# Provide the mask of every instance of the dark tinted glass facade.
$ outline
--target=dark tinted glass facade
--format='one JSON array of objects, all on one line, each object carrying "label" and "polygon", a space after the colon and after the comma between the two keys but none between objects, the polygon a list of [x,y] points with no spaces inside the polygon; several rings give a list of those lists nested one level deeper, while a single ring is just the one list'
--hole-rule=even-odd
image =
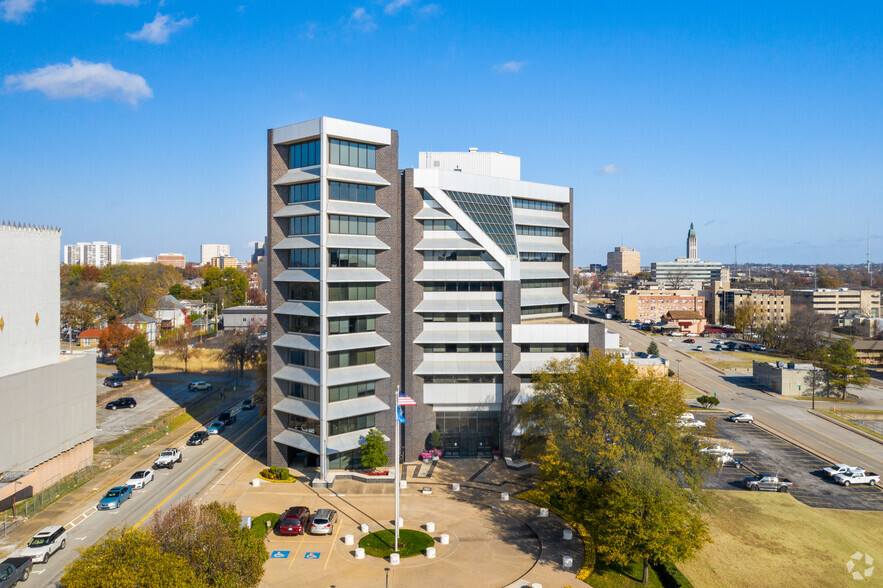
[{"label": "dark tinted glass facade", "polygon": [[361,184],[347,183],[331,181],[329,184],[329,198],[333,200],[351,201],[356,202],[371,203],[375,203],[375,186]]},{"label": "dark tinted glass facade", "polygon": [[310,182],[312,183],[299,184],[290,186],[289,200],[289,204],[308,201],[315,201],[320,199],[319,182]]},{"label": "dark tinted glass facade", "polygon": [[493,195],[479,194],[451,191],[444,192],[508,255],[513,255],[517,253],[514,231],[512,212],[509,198]]},{"label": "dark tinted glass facade", "polygon": [[320,152],[319,139],[291,145],[290,147],[289,168],[293,169],[303,167],[319,165],[320,159]]}]

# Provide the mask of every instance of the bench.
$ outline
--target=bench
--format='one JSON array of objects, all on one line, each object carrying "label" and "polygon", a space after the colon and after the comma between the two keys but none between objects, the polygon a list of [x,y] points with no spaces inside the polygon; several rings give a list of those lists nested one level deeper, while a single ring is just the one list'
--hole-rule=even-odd
[{"label": "bench", "polygon": [[528,462],[521,460],[514,460],[509,457],[505,457],[504,460],[508,468],[513,470],[520,471],[529,468],[531,464]]}]

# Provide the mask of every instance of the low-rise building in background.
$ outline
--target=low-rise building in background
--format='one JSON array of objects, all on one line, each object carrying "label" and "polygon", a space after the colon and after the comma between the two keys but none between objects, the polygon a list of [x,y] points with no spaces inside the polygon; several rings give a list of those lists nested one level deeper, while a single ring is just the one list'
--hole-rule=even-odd
[{"label": "low-rise building in background", "polygon": [[833,289],[796,290],[792,292],[792,306],[803,305],[820,314],[835,315],[848,310],[854,310],[859,311],[872,318],[881,317],[881,293],[876,290],[865,289],[859,290],[853,290],[846,288]]},{"label": "low-rise building in background", "polygon": [[668,311],[695,311],[705,315],[705,298],[695,290],[636,290],[618,297],[615,301],[616,312],[621,318],[633,321],[639,321],[658,322]]},{"label": "low-rise building in background", "polygon": [[636,274],[641,272],[640,254],[637,250],[621,247],[615,247],[614,252],[607,252],[607,269],[617,273]]},{"label": "low-rise building in background", "polygon": [[167,265],[184,269],[186,265],[186,259],[184,254],[176,253],[159,253],[156,258],[156,262],[160,264]]}]

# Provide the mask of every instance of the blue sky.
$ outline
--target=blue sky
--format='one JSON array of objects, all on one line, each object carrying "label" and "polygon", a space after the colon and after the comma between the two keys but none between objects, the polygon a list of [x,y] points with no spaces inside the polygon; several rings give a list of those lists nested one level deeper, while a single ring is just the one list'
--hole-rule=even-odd
[{"label": "blue sky", "polygon": [[196,260],[200,243],[231,243],[234,256],[245,257],[265,232],[266,129],[325,115],[395,128],[400,132],[400,167],[416,166],[417,151],[482,149],[522,156],[522,179],[574,187],[577,264],[604,263],[606,251],[619,244],[641,250],[643,264],[682,256],[689,222],[696,223],[701,257],[731,263],[737,244],[740,261],[796,263],[862,263],[865,259],[867,222],[871,228],[872,260],[883,261],[883,7],[878,3],[697,3],[364,1],[354,3],[270,1],[0,0],[0,219],[61,226],[63,243],[98,240],[121,243],[124,258],[176,251]]}]

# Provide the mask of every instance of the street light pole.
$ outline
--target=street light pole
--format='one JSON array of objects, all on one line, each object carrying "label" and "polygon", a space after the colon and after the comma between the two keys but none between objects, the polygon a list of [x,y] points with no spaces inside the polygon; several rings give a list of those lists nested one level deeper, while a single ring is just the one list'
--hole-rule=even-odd
[{"label": "street light pole", "polygon": [[678,359],[677,361],[676,359],[677,365],[677,372],[678,384],[680,384],[680,365],[682,360]]}]

